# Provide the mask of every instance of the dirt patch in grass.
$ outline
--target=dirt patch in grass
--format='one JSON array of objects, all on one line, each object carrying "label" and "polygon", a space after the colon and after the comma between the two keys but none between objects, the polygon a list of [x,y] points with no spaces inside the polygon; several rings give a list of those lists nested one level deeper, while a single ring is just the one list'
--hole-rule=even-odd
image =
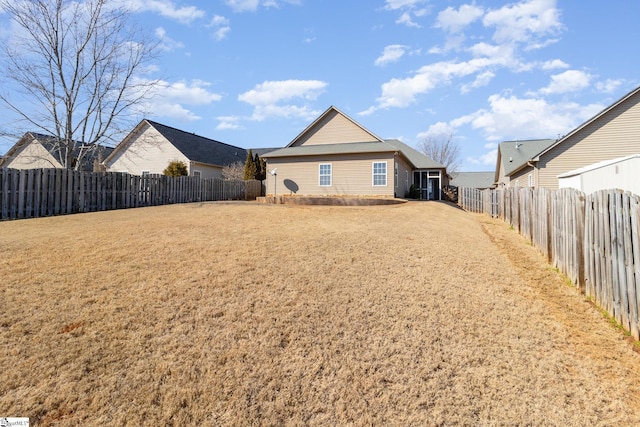
[{"label": "dirt patch in grass", "polygon": [[467,213],[445,203],[412,202],[390,206],[348,207],[269,205],[249,203],[213,203],[180,205],[0,223],[0,343],[0,416],[29,416],[33,425],[159,424],[172,425],[636,425],[640,422],[639,387],[640,359],[625,338],[542,260],[538,253],[503,223]]}]

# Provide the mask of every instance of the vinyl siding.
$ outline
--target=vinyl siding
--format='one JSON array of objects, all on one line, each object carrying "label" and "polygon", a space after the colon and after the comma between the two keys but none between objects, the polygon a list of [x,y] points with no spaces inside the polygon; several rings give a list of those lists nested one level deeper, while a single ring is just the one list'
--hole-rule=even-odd
[{"label": "vinyl siding", "polygon": [[32,141],[20,150],[15,157],[10,160],[2,167],[16,169],[29,169],[52,168],[62,168],[62,166],[38,141]]},{"label": "vinyl siding", "polygon": [[170,162],[175,160],[182,161],[190,168],[192,163],[178,150],[153,128],[146,124],[137,135],[133,135],[124,147],[118,149],[109,162],[107,166],[107,171],[114,172],[125,172],[135,175],[141,175],[142,171],[148,171],[152,174],[161,174]]},{"label": "vinyl siding", "polygon": [[[413,183],[413,175],[412,170],[408,163],[401,158],[396,156],[396,163],[398,166],[398,182],[394,184],[394,190],[396,197],[402,198],[407,195],[410,187]],[[407,182],[407,171],[408,173],[408,184]]]},{"label": "vinyl siding", "polygon": [[508,186],[512,187],[516,186],[516,180],[519,180],[519,187],[529,187],[528,180],[528,175],[533,173],[533,183],[532,187],[536,187],[536,175],[534,169],[528,166],[523,169],[515,174],[511,175],[510,180]]},{"label": "vinyl siding", "polygon": [[194,171],[201,171],[201,178],[222,178],[222,167],[210,165],[202,163],[196,162],[191,162],[189,169],[189,175],[194,175]]},{"label": "vinyl siding", "polygon": [[[394,157],[392,153],[384,153],[375,155],[361,154],[341,155],[322,157],[269,158],[268,171],[277,168],[277,173],[275,177],[268,174],[266,180],[267,194],[288,195],[328,196],[339,195],[366,196],[379,196],[394,197]],[[373,163],[387,161],[387,186],[373,186],[372,169]],[[332,163],[332,186],[319,186],[319,164]]]},{"label": "vinyl siding", "polygon": [[317,123],[296,141],[293,146],[328,144],[360,142],[377,142],[378,140],[368,132],[355,124],[343,115],[333,111],[328,114]]},{"label": "vinyl siding", "polygon": [[640,92],[636,94],[566,139],[548,152],[541,156],[537,166],[539,170],[539,186],[553,189],[558,189],[558,175],[576,169],[598,162],[640,153]]}]

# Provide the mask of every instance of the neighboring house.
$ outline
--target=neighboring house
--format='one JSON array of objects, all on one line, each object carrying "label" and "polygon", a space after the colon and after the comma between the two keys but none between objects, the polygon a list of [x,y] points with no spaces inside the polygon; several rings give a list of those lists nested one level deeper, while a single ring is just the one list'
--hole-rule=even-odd
[{"label": "neighboring house", "polygon": [[619,189],[640,195],[640,154],[637,154],[600,162],[559,175],[559,188],[574,188],[588,194],[600,190]]},{"label": "neighboring house", "polygon": [[526,159],[521,166],[512,170],[497,170],[505,164],[506,152],[499,150],[496,178],[498,184],[527,186],[531,178],[533,186],[554,189],[559,188],[558,177],[563,174],[599,162],[634,155],[640,152],[640,88],[639,86],[560,139],[556,140],[536,153],[532,151],[522,158]]},{"label": "neighboring house", "polygon": [[[31,169],[64,168],[63,153],[55,137],[32,132],[27,132],[20,139],[5,155],[0,161],[0,167],[4,168],[19,169]],[[80,156],[81,158],[81,163],[78,170],[87,171],[99,170],[100,162],[110,154],[113,148],[101,146],[89,145],[85,145],[78,142],[74,142],[75,145],[71,153],[72,159],[72,167],[76,167],[75,163]]]},{"label": "neighboring house", "polygon": [[118,144],[111,154],[104,161],[107,171],[120,172],[126,172],[133,175],[156,174],[161,174],[171,161],[183,161],[187,167],[189,175],[207,178],[220,178],[224,167],[236,162],[245,163],[247,154],[245,149],[237,147],[160,124],[150,120],[144,119]]},{"label": "neighboring house", "polygon": [[398,140],[383,140],[332,106],[328,109],[285,147],[262,155],[267,160],[267,169],[272,173],[267,175],[267,195],[290,194],[309,196],[366,196],[405,197],[413,184],[423,199],[440,200],[442,196],[440,190],[447,182],[445,167]]},{"label": "neighboring house", "polygon": [[540,139],[538,140],[506,141],[499,144],[498,148],[496,168],[494,175],[495,185],[499,187],[512,187],[516,186],[525,187],[536,187],[538,182],[535,164],[535,160],[536,155],[557,141],[550,139]]},{"label": "neighboring house", "polygon": [[494,181],[495,177],[495,172],[460,172],[452,174],[450,185],[460,188],[489,189],[495,187]]}]

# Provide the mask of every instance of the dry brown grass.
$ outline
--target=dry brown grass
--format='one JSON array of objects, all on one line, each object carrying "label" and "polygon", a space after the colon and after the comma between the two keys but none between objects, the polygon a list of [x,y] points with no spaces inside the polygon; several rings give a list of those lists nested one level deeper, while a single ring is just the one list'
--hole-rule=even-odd
[{"label": "dry brown grass", "polygon": [[640,424],[640,358],[629,343],[551,269],[532,248],[502,223],[463,212],[447,204],[418,202],[392,206],[356,207],[313,207],[232,203],[191,204],[0,223],[0,367],[0,416],[29,416],[33,425],[635,425]]}]

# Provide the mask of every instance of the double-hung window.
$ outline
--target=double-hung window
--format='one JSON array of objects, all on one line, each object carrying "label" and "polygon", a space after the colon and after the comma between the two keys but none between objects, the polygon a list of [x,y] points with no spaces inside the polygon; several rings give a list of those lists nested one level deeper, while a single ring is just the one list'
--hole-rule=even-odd
[{"label": "double-hung window", "polygon": [[387,186],[387,162],[373,162],[373,186]]},{"label": "double-hung window", "polygon": [[319,167],[319,186],[331,186],[332,184],[332,164],[328,163],[326,164],[320,164]]}]

